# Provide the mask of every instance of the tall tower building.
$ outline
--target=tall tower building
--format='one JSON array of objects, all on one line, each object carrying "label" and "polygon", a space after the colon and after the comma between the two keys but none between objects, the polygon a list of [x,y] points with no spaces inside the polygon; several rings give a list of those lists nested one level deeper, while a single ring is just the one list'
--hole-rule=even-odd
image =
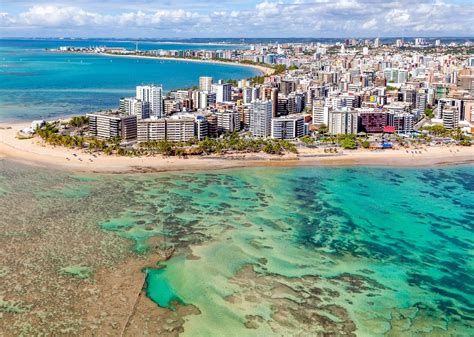
[{"label": "tall tower building", "polygon": [[251,103],[250,116],[250,131],[254,137],[267,137],[271,135],[272,106],[272,101],[263,101],[257,100]]},{"label": "tall tower building", "polygon": [[279,91],[277,88],[273,88],[271,92],[272,113],[273,118],[274,118],[278,116],[278,97]]},{"label": "tall tower building", "polygon": [[162,87],[154,85],[147,85],[143,86],[136,86],[136,98],[144,102],[149,102],[149,116],[154,117],[160,118],[164,117],[163,101],[162,96]]},{"label": "tall tower building", "polygon": [[224,84],[219,84],[215,85],[216,101],[218,103],[228,102],[232,100],[232,89],[231,84],[227,83],[222,83]]},{"label": "tall tower building", "polygon": [[377,48],[380,46],[380,40],[381,39],[377,38],[374,40],[374,47]]},{"label": "tall tower building", "polygon": [[252,93],[252,89],[254,88],[249,87],[245,87],[242,89],[243,97],[243,102],[244,104],[248,104],[252,102],[253,100]]},{"label": "tall tower building", "polygon": [[213,78],[212,77],[202,76],[199,79],[199,90],[204,91],[211,91],[213,82]]}]

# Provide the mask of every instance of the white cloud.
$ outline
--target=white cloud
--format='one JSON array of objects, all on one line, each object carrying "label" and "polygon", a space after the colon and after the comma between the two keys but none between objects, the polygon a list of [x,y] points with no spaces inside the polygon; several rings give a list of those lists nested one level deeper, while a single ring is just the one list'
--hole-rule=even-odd
[{"label": "white cloud", "polygon": [[374,18],[371,19],[363,23],[362,28],[365,29],[371,29],[376,27],[377,25],[377,20]]},{"label": "white cloud", "polygon": [[26,12],[19,14],[16,21],[24,25],[37,26],[44,26],[48,27],[55,26],[81,26],[92,23],[97,24],[103,24],[105,16],[97,13],[88,12],[80,8],[69,6],[63,6],[63,7],[51,5],[37,5],[32,7]]},{"label": "white cloud", "polygon": [[307,0],[281,1],[277,2],[266,0],[250,7],[240,8],[235,4],[227,6],[226,1],[220,6],[209,5],[202,7],[196,5],[182,4],[183,8],[167,6],[155,7],[150,3],[141,10],[131,10],[129,5],[121,11],[119,6],[109,13],[104,10],[87,8],[82,0],[77,3],[84,5],[34,5],[18,14],[0,13],[0,26],[5,27],[12,31],[19,27],[37,32],[63,28],[84,36],[91,35],[98,30],[109,32],[114,29],[116,33],[132,30],[138,36],[158,31],[165,34],[169,32],[184,32],[188,36],[313,36],[317,37],[332,36],[371,36],[376,28],[378,35],[400,35],[440,33],[444,35],[474,35],[474,3],[462,5],[440,1],[422,0],[417,3],[411,0],[404,0],[393,2],[373,0]]}]

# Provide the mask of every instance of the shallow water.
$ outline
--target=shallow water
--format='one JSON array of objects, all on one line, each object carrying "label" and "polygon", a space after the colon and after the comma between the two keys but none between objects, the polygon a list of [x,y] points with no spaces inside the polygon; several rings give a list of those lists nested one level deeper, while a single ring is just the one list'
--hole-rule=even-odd
[{"label": "shallow water", "polygon": [[[134,242],[133,250],[144,253],[152,248],[149,238],[165,237],[164,246],[177,248],[175,256],[155,269],[147,269],[147,295],[160,306],[174,310],[181,305],[194,305],[201,313],[185,317],[184,336],[249,336],[290,335],[313,336],[323,332],[331,334],[345,332],[363,336],[472,336],[474,331],[473,227],[474,223],[474,166],[418,169],[359,168],[262,168],[196,173],[100,176],[71,178],[49,192],[35,193],[35,198],[51,198],[51,193],[61,202],[81,202],[87,194],[88,201],[112,202],[102,198],[98,192],[112,184],[118,197],[126,195],[126,206],[113,216],[97,216],[97,226]],[[4,176],[0,181],[0,190],[7,196],[14,196],[11,180]]]}]

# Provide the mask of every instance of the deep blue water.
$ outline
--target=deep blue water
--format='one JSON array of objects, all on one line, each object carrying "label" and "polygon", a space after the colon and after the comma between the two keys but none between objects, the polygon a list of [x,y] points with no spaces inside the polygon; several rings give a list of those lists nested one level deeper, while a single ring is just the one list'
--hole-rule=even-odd
[{"label": "deep blue water", "polygon": [[[51,118],[94,111],[100,109],[117,107],[119,98],[125,96],[134,94],[135,86],[144,83],[162,84],[165,90],[189,87],[198,84],[198,76],[212,76],[216,79],[237,79],[250,77],[258,74],[258,70],[232,65],[222,65],[176,61],[170,61],[56,53],[46,51],[45,48],[55,48],[62,45],[87,46],[108,46],[134,48],[135,44],[131,42],[85,40],[74,41],[50,40],[0,40],[0,121],[11,120],[30,120],[36,118]],[[140,49],[223,49],[223,46],[186,44],[163,44],[146,42],[138,44]]]}]

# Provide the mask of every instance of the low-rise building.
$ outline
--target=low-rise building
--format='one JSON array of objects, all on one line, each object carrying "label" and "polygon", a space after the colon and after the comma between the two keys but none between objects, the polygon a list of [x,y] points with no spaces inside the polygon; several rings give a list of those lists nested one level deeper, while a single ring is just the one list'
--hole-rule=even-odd
[{"label": "low-rise building", "polygon": [[302,137],[304,134],[304,120],[303,116],[284,116],[272,119],[271,124],[272,122],[271,136],[272,138],[281,139],[293,139]]},{"label": "low-rise building", "polygon": [[181,118],[175,119],[171,118],[166,120],[166,139],[169,141],[187,141],[192,140],[195,136],[195,126],[193,118]]},{"label": "low-rise building", "polygon": [[138,142],[165,140],[166,138],[166,119],[146,119],[138,121],[137,128],[137,138]]},{"label": "low-rise building", "polygon": [[115,137],[119,137],[123,140],[133,140],[137,138],[137,116],[124,115],[117,111],[111,111],[103,113],[95,113],[87,114],[89,121],[89,136],[105,139],[109,139]]}]

